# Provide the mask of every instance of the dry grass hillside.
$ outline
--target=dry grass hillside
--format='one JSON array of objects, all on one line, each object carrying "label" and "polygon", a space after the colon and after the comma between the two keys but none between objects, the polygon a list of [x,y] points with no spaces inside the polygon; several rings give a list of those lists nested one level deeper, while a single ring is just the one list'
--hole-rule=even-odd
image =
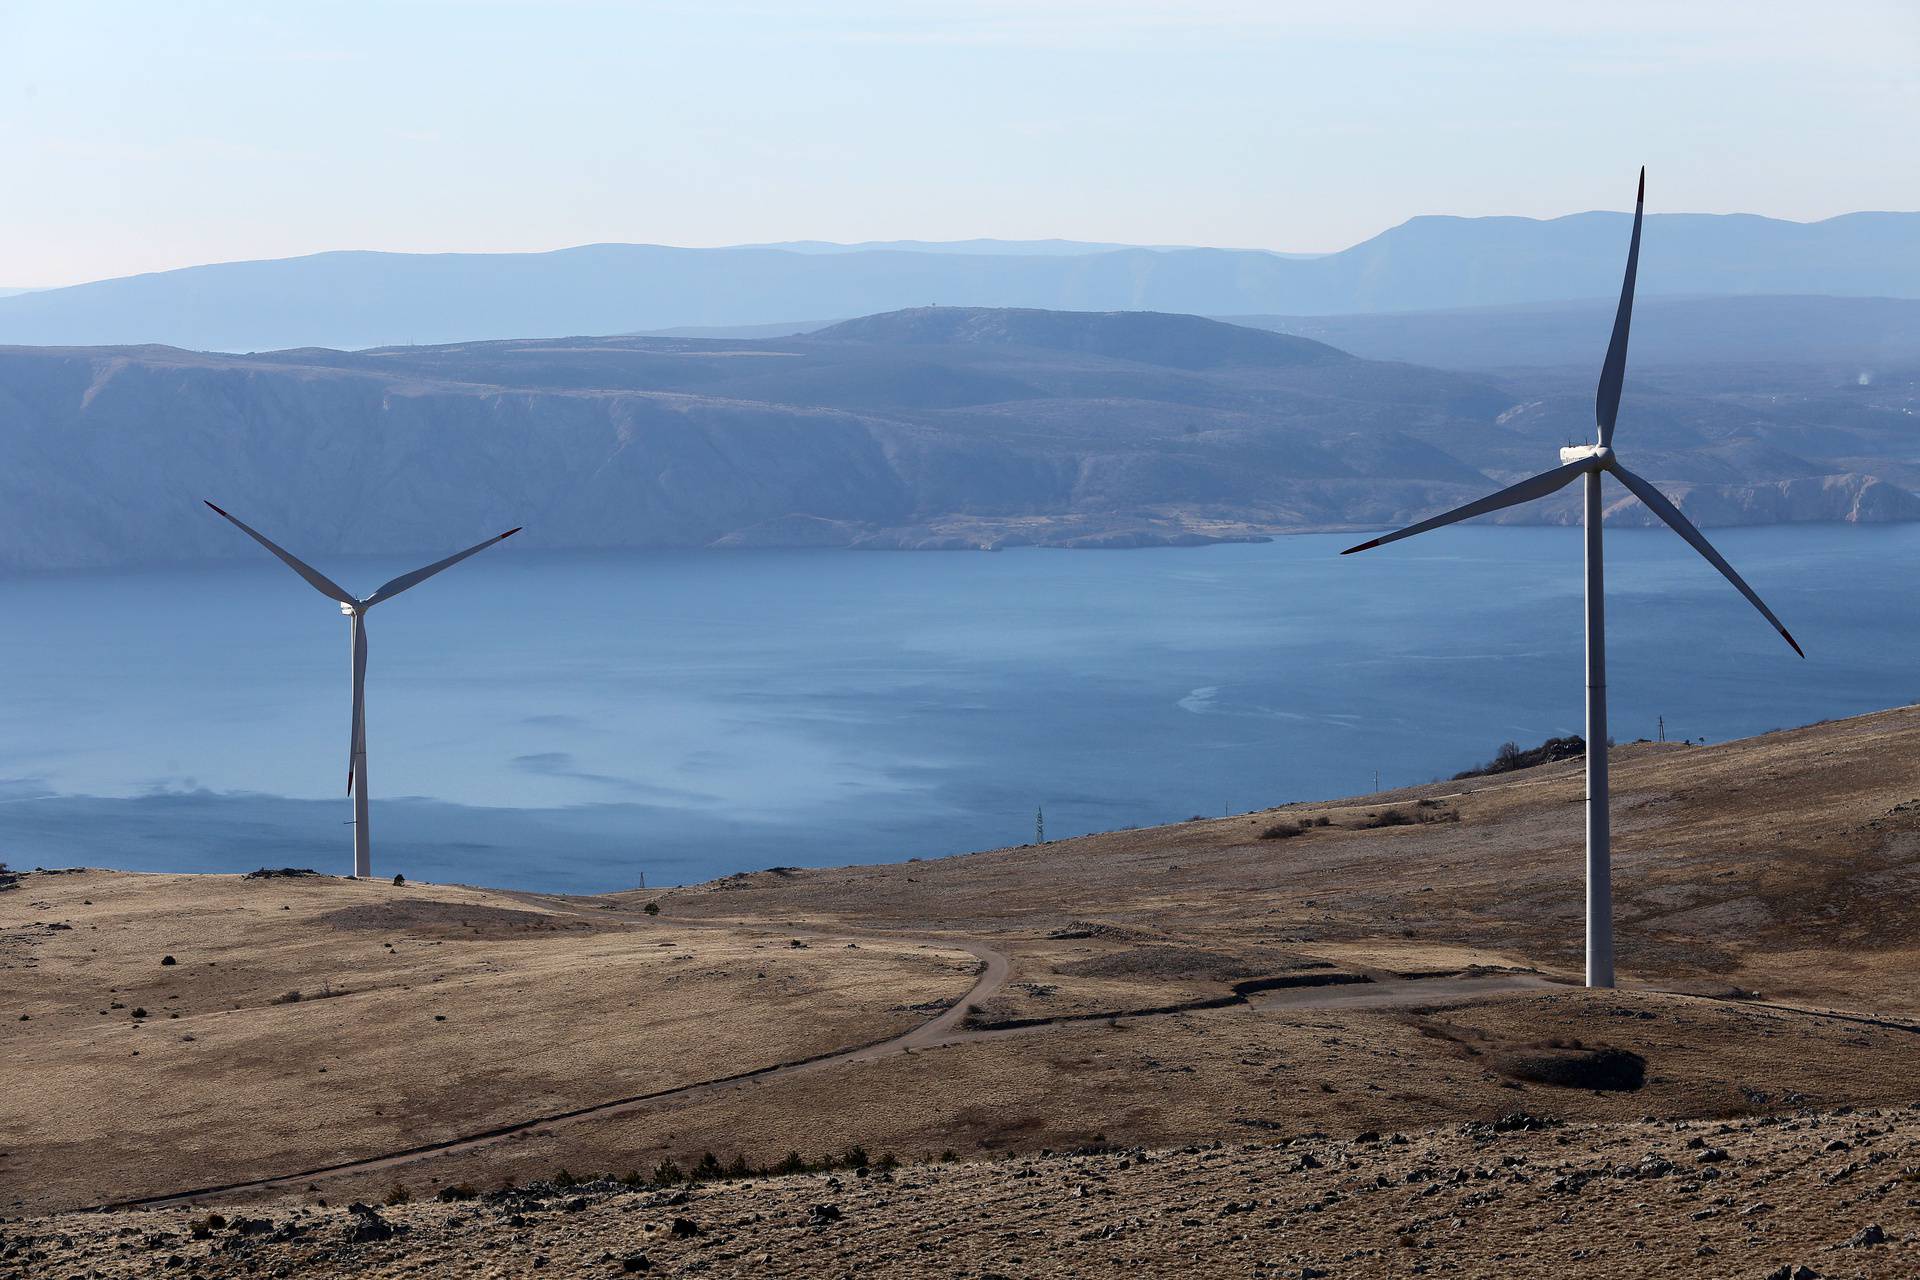
[{"label": "dry grass hillside", "polygon": [[[1920,1037],[1914,898],[1920,875],[1920,707],[1707,747],[1631,745],[1613,755],[1621,991],[1579,990],[1581,773],[1576,762],[1374,796],[925,862],[756,873],[677,890],[583,899],[331,879],[33,873],[0,895],[0,1211],[18,1217],[135,1200],[148,1208],[0,1224],[0,1274],[33,1274],[32,1254],[107,1276],[172,1264],[209,1275],[312,1266],[312,1274],[519,1274],[538,1253],[574,1274],[613,1274],[636,1252],[650,1268],[819,1275],[864,1262],[901,1274],[1067,1274],[1208,1259],[1253,1274],[1615,1274],[1633,1249],[1636,1274],[1764,1274],[1787,1262],[1829,1275],[1913,1275],[1915,1074]],[[646,1186],[422,1203],[554,1178],[559,1170]],[[412,1199],[385,1236],[340,1204]],[[188,1200],[271,1228],[189,1230]],[[1493,1139],[1470,1126],[1516,1112],[1552,1127]],[[710,1154],[708,1175],[682,1211],[670,1176]],[[1708,1178],[1682,1135],[1734,1153]],[[766,1172],[833,1157],[870,1175]],[[1871,1224],[1888,1242],[1821,1253]],[[1616,1173],[1657,1155],[1685,1172]],[[1039,1152],[1136,1152],[1032,1162]]]}]

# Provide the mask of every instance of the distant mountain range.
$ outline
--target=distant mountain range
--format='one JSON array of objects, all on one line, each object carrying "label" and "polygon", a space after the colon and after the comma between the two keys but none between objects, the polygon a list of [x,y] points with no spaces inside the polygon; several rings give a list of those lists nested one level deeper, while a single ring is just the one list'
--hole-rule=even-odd
[{"label": "distant mountain range", "polygon": [[[1376,527],[1409,520],[1551,463],[1558,445],[1591,437],[1592,374],[1549,371],[1497,378],[1363,359],[1313,340],[1189,316],[936,307],[865,317],[800,337],[739,340],[612,338],[493,341],[441,346],[217,356],[162,347],[0,348],[0,567],[52,568],[251,555],[198,501],[210,497],[311,555],[441,552],[515,523],[529,527],[519,544],[567,548],[819,546],[876,548],[1115,547],[1200,542],[1298,529]],[[1705,524],[1920,518],[1920,373],[1912,363],[1872,379],[1815,365],[1652,369],[1631,380],[1621,425],[1641,469]],[[1507,513],[1515,522],[1577,519],[1572,496]],[[1616,518],[1645,518],[1625,499]]]},{"label": "distant mountain range", "polygon": [[[815,242],[708,249],[606,244],[535,254],[414,254],[335,252],[290,259],[210,265],[0,298],[0,343],[44,345],[161,343],[195,349],[241,351],[307,346],[344,347],[639,331],[688,326],[758,326],[804,317],[854,316],[924,304],[1300,316],[1490,307],[1612,296],[1618,287],[1628,216],[1598,211],[1554,219],[1421,217],[1338,253],[1298,258],[1259,250],[1130,247],[1070,242],[960,242],[835,246]],[[1920,298],[1920,213],[1854,213],[1807,225],[1746,215],[1649,215],[1641,277],[1643,296],[1808,294]]]}]

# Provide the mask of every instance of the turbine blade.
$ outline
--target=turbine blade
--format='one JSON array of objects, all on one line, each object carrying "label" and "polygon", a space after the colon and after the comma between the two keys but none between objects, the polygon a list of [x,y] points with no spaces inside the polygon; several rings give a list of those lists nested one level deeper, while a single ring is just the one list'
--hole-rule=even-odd
[{"label": "turbine blade", "polygon": [[521,531],[521,527],[516,527],[437,562],[398,577],[382,585],[366,601],[367,607],[390,598],[420,583],[449,567]]},{"label": "turbine blade", "polygon": [[1672,503],[1651,484],[1615,462],[1610,469],[1619,481],[1678,534],[1687,541],[1741,593],[1781,635],[1797,654],[1804,658],[1804,653],[1789,632],[1761,599],[1697,529]]},{"label": "turbine blade", "polygon": [[1622,392],[1640,245],[1644,202],[1644,165],[1641,170],[1628,257],[1615,321],[1596,396],[1596,417],[1599,445],[1611,447]]},{"label": "turbine blade", "polygon": [[365,680],[368,652],[364,615],[352,618],[353,701],[350,740],[347,792],[351,796],[355,785],[358,765],[365,751]]},{"label": "turbine blade", "polygon": [[210,509],[240,529],[285,563],[324,595],[351,606],[358,606],[359,602],[330,580],[274,543],[256,530],[209,501],[203,500]]},{"label": "turbine blade", "polygon": [[1520,482],[1501,491],[1413,525],[1347,549],[1340,554],[1350,554],[1376,547],[1440,527],[1538,498],[1554,492],[1593,467],[1591,459],[1583,458]]}]

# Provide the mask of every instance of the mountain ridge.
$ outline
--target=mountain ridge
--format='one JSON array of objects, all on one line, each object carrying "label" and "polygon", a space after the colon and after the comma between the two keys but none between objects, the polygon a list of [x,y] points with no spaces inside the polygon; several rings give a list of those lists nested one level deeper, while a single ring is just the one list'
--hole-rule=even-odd
[{"label": "mountain ridge", "polygon": [[[0,348],[0,568],[43,569],[223,558],[243,553],[196,505],[201,496],[223,498],[316,555],[426,552],[526,523],[525,544],[570,548],[825,546],[882,549],[1153,546],[1407,523],[1527,473],[1591,430],[1591,376],[1550,374],[1518,381],[1356,358],[1316,342],[1189,316],[941,308],[862,318],[823,335],[745,340],[569,337],[343,351],[307,348],[240,356],[148,347]],[[1638,467],[1704,523],[1920,519],[1920,450],[1911,434],[1920,370],[1862,387],[1848,374],[1768,368],[1729,385],[1656,370],[1636,380],[1627,404]],[[1554,524],[1574,518],[1571,498],[1504,514],[1509,520]],[[1626,502],[1612,516],[1629,522],[1644,514]]]},{"label": "mountain ridge", "polygon": [[[1595,211],[1546,220],[1422,215],[1336,253],[1299,258],[1262,250],[1131,246],[1074,251],[1005,252],[846,247],[830,252],[756,245],[693,249],[607,242],[536,253],[401,253],[340,249],[290,258],[193,266],[0,298],[0,344],[105,345],[155,341],[193,349],[236,351],[318,346],[358,349],[391,344],[778,323],[793,315],[856,316],[930,303],[1065,310],[1144,310],[1216,315],[1380,313],[1608,296],[1617,289],[1627,214]],[[1799,293],[1920,297],[1920,213],[1866,211],[1803,224],[1749,215],[1650,214],[1642,277],[1643,295]]]}]

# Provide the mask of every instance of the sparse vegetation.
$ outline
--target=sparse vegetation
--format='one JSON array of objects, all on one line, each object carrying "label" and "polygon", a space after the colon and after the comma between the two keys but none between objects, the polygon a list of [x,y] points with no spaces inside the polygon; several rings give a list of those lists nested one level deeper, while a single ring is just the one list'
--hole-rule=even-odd
[{"label": "sparse vegetation", "polygon": [[657,902],[650,901],[642,908],[644,913],[651,917],[657,917],[660,913],[660,908]]},{"label": "sparse vegetation", "polygon": [[412,1195],[410,1191],[404,1184],[395,1183],[388,1191],[383,1199],[384,1204],[391,1207],[404,1205],[412,1202]]},{"label": "sparse vegetation", "polygon": [[1454,775],[1455,780],[1495,775],[1547,763],[1583,758],[1585,754],[1585,742],[1579,734],[1565,737],[1548,739],[1539,747],[1524,750],[1511,741],[1502,744],[1492,760]]},{"label": "sparse vegetation", "polygon": [[1259,838],[1265,840],[1274,840],[1291,838],[1301,835],[1305,829],[1301,824],[1291,821],[1283,821],[1269,826],[1262,831]]},{"label": "sparse vegetation", "polygon": [[1356,825],[1364,829],[1412,825],[1416,820],[1402,810],[1395,808],[1390,808],[1379,812],[1368,814]]}]

